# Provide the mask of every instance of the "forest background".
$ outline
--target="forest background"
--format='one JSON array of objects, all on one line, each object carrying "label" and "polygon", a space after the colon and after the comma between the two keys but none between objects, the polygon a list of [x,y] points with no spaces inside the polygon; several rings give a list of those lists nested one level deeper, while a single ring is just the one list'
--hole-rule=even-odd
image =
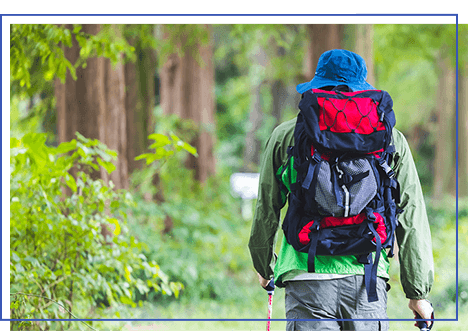
[{"label": "forest background", "polygon": [[[312,78],[319,55],[331,48],[345,48],[363,55],[369,69],[368,82],[391,93],[398,127],[407,137],[420,175],[432,231],[436,276],[430,298],[440,319],[456,318],[456,129],[458,124],[458,228],[460,253],[467,249],[468,215],[468,152],[467,83],[467,25],[459,25],[458,120],[456,116],[456,26],[450,25],[110,25],[10,25],[10,318],[161,319],[266,319],[267,299],[253,270],[247,245],[255,201],[242,201],[230,188],[230,176],[237,172],[257,172],[263,146],[275,126],[297,115],[298,95],[295,86]],[[139,329],[195,330],[224,329],[248,330],[264,328],[264,322],[244,321],[123,321],[55,322],[25,321],[11,323],[12,330]],[[390,319],[412,319],[399,282],[398,259],[392,260],[388,312]],[[468,267],[465,255],[459,258],[458,291],[459,321],[468,320]],[[284,290],[276,289],[272,318],[284,319]],[[438,330],[468,329],[462,322],[438,322]],[[391,322],[391,330],[411,329],[413,322]],[[272,322],[272,329],[284,330],[285,322]],[[277,248],[283,236],[279,231]]]}]

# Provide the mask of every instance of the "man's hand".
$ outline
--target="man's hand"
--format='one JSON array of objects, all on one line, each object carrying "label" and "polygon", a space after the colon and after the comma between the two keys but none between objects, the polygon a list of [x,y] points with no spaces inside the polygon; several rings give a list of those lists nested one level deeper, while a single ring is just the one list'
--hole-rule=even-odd
[{"label": "man's hand", "polygon": [[[431,305],[427,300],[423,299],[421,300],[411,299],[410,298],[408,307],[415,313],[415,318],[417,313],[420,315],[422,319],[430,319],[433,311],[433,309]],[[432,323],[432,321],[425,320],[429,327]]]},{"label": "man's hand", "polygon": [[271,281],[264,278],[258,273],[257,273],[260,284],[264,289],[268,284]]}]

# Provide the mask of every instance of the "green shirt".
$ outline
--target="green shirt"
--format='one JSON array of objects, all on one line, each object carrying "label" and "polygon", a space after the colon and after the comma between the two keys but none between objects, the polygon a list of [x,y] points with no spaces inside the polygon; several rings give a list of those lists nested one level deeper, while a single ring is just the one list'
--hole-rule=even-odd
[{"label": "green shirt", "polygon": [[[307,272],[307,254],[298,252],[283,239],[281,248],[278,257],[274,254],[275,239],[280,223],[280,211],[284,207],[286,200],[280,189],[280,182],[276,176],[277,170],[288,160],[287,147],[295,144],[293,136],[296,118],[280,125],[274,130],[266,144],[261,163],[259,190],[256,208],[250,236],[249,247],[255,269],[262,277],[269,279],[275,276],[275,282],[281,286],[284,281],[290,280],[301,273]],[[396,235],[399,248],[400,274],[401,283],[407,297],[411,299],[421,299],[426,298],[433,284],[433,263],[431,237],[425,206],[419,179],[409,147],[402,133],[394,128],[393,137],[396,153],[395,161],[392,165],[400,184],[401,196],[399,207],[405,210],[398,216],[399,224],[396,231]],[[364,274],[364,268],[357,260],[355,256],[316,256],[315,263],[316,273],[333,274]],[[388,278],[388,268],[389,264],[385,251],[382,251],[378,272],[379,277]]]}]

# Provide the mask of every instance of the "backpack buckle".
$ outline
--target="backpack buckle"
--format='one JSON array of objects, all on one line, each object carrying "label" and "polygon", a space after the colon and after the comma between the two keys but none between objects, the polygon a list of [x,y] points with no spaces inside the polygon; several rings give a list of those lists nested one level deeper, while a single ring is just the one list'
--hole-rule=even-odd
[{"label": "backpack buckle", "polygon": [[314,148],[314,152],[311,156],[313,161],[314,160],[317,164],[318,163],[322,161],[321,154],[315,149]]},{"label": "backpack buckle", "polygon": [[379,159],[379,164],[384,171],[387,175],[389,178],[393,178],[395,176],[395,172],[393,170],[384,159]]}]

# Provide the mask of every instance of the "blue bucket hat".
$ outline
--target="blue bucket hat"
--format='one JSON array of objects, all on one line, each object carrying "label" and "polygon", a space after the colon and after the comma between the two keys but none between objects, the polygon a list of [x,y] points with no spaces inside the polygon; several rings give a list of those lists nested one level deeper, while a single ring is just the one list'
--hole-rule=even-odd
[{"label": "blue bucket hat", "polygon": [[341,49],[334,49],[324,52],[319,58],[316,71],[315,76],[311,81],[297,85],[296,88],[297,92],[301,94],[308,90],[327,86],[348,85],[353,91],[370,90],[374,90],[375,88],[366,82],[367,74],[367,68],[364,59],[359,55],[350,51]]}]

